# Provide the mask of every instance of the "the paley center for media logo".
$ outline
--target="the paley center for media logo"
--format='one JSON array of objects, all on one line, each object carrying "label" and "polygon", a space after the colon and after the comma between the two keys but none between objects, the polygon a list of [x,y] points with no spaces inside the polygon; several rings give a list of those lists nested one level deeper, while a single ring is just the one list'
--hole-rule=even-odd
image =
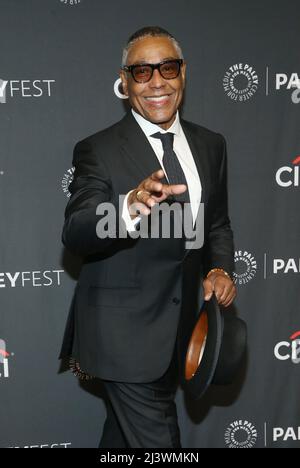
[{"label": "the paley center for media logo", "polygon": [[226,94],[232,101],[241,102],[247,101],[251,99],[257,91],[259,83],[259,78],[257,73],[254,67],[249,64],[245,63],[238,63],[229,67],[225,74],[223,78],[223,87]]},{"label": "the paley center for media logo", "polygon": [[69,192],[69,187],[74,178],[75,167],[70,167],[65,173],[62,179],[61,183],[61,187],[65,195],[69,198],[71,195],[70,190]]},{"label": "the paley center for media logo", "polygon": [[252,448],[256,445],[258,437],[258,432],[255,426],[250,421],[244,420],[236,420],[229,425],[225,432],[225,443],[228,448]]},{"label": "the paley center for media logo", "polygon": [[253,254],[248,251],[244,250],[236,250],[234,259],[235,263],[235,271],[233,277],[235,284],[242,285],[249,283],[255,276],[257,272],[258,265],[256,260]]},{"label": "the paley center for media logo", "polygon": [[7,350],[6,343],[3,339],[0,339],[0,379],[3,378],[9,378],[9,360],[10,354]]}]

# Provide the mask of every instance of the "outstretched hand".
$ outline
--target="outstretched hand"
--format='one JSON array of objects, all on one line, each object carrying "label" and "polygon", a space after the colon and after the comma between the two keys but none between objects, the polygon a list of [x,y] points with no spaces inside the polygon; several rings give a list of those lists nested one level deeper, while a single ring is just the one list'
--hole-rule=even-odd
[{"label": "outstretched hand", "polygon": [[176,195],[184,193],[187,189],[186,184],[163,184],[160,180],[165,176],[164,171],[160,169],[141,182],[136,189],[132,191],[128,198],[128,209],[132,219],[137,216],[136,212],[136,208],[138,208],[139,212],[144,215],[149,215],[153,206],[157,203],[160,203],[172,195]]}]

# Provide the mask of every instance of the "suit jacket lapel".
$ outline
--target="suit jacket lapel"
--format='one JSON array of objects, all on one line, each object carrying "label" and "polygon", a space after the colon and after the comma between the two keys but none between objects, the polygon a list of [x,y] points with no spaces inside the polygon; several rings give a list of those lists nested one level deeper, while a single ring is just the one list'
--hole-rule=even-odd
[{"label": "suit jacket lapel", "polygon": [[[161,169],[158,159],[144,133],[134,118],[131,111],[127,113],[122,122],[121,129],[121,136],[122,140],[121,145],[121,149],[132,162],[139,171],[141,175],[140,182],[150,176],[154,172]],[[163,183],[167,183],[167,179],[163,178]]]},{"label": "suit jacket lapel", "polygon": [[205,162],[204,158],[206,157],[206,149],[202,141],[189,123],[181,118],[181,125],[184,132],[192,153],[198,172],[202,187],[201,200],[202,203],[205,203],[207,193],[206,192]]},{"label": "suit jacket lapel", "polygon": [[[204,145],[202,139],[198,135],[191,124],[183,119],[181,119],[181,125],[184,132],[191,151],[194,159],[199,176],[201,184],[202,189],[201,194],[201,198],[200,202],[205,204],[207,195],[207,179],[206,160],[207,150]],[[186,249],[183,259],[184,260],[191,250],[191,246],[189,249]],[[200,204],[196,216],[196,223],[198,217],[200,214]],[[201,218],[198,219],[201,221]],[[197,226],[197,224],[194,225]]]}]

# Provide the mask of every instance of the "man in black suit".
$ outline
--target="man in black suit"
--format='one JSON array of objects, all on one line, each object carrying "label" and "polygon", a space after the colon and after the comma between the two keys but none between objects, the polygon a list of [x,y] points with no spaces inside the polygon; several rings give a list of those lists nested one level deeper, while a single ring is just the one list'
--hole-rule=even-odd
[{"label": "man in black suit", "polygon": [[[231,277],[234,267],[233,236],[228,215],[226,169],[226,144],[223,136],[180,118],[178,110],[182,100],[185,83],[186,67],[179,44],[168,32],[158,27],[148,27],[136,32],[129,40],[123,52],[123,61],[120,75],[124,92],[128,97],[131,108],[120,122],[81,141],[75,146],[73,163],[75,167],[74,180],[70,187],[71,197],[66,209],[63,236],[64,246],[84,259],[65,333],[61,356],[73,355],[84,371],[101,379],[107,394],[107,418],[104,426],[100,447],[165,447],[181,447],[176,408],[174,400],[179,377],[183,375],[183,358],[199,305],[199,291],[202,279],[205,299],[209,299],[214,291],[220,305],[228,307],[237,293]],[[188,207],[194,224],[200,212],[200,202],[204,207],[203,246],[187,248],[186,236],[150,237],[135,236],[144,220],[154,222],[154,210],[163,203],[171,207],[175,201],[179,207]],[[115,208],[117,215],[104,236],[100,231],[104,218],[103,208],[109,206]],[[169,219],[175,225],[174,214]]]}]

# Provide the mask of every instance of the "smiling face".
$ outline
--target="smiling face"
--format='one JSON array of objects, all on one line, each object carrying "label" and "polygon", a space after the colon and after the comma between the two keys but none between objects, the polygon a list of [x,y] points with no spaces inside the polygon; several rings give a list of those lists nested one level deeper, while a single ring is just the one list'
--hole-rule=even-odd
[{"label": "smiling face", "polygon": [[[178,77],[170,80],[164,79],[160,74],[158,69],[154,70],[153,76],[149,82],[145,83],[137,83],[133,78],[131,74],[122,70],[120,72],[124,94],[128,96],[131,105],[133,109],[147,120],[157,125],[166,130],[171,126],[175,119],[177,111],[182,101],[185,84],[185,79],[186,65],[183,63]],[[145,63],[155,64],[167,60],[180,58],[173,42],[167,37],[144,37],[136,41],[129,50],[126,65],[140,64]]]}]

